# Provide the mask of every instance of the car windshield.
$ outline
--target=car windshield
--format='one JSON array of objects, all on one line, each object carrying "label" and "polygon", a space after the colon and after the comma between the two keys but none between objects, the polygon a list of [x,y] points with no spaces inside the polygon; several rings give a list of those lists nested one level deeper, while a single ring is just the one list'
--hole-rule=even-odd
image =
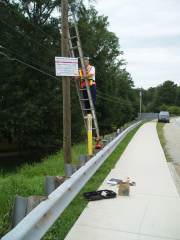
[{"label": "car windshield", "polygon": [[158,115],[163,116],[169,116],[169,113],[167,112],[160,112],[160,114]]}]

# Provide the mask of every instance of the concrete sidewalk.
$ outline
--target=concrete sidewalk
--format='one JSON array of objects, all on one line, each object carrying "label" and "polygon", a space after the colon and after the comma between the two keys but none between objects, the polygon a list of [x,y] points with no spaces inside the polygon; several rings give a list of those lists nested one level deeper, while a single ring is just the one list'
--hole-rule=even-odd
[{"label": "concrete sidewalk", "polygon": [[114,199],[102,200],[89,203],[76,222],[67,236],[65,240],[153,240],[180,240],[180,199],[168,168],[164,154],[157,135],[155,122],[151,122],[143,125],[138,131],[115,166],[105,180],[99,189],[110,189],[117,192],[117,186],[110,187],[106,182],[109,178],[118,178],[123,179],[128,177],[132,180],[136,182],[136,186],[130,187],[130,197],[125,197],[119,196]]}]

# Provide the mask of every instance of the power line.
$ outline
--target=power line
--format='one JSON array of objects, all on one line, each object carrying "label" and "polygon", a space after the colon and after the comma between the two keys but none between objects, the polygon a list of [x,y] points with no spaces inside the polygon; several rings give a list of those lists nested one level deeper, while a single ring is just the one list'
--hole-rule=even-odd
[{"label": "power line", "polygon": [[[97,97],[98,98],[100,98],[106,101],[112,102],[120,105],[125,105],[122,103],[122,99],[121,99],[117,97],[113,97],[110,95],[103,93],[99,90],[97,90],[97,94],[98,92]],[[127,104],[126,102],[126,106],[129,105],[129,106],[132,105],[128,102]],[[72,85],[75,89],[76,88],[74,84]],[[102,95],[106,95],[106,97],[104,96]]]},{"label": "power line", "polygon": [[[122,99],[121,99],[117,97],[111,97],[113,96],[100,92],[102,91],[97,90],[98,93],[99,91],[100,95],[99,96],[105,100],[108,101],[108,100],[115,103],[119,103],[121,105],[125,105],[122,103]],[[126,102],[126,106],[129,105],[129,106],[132,105],[128,102]],[[101,95],[103,95],[107,96],[105,97]]]},{"label": "power line", "polygon": [[4,21],[5,20],[0,19],[1,22],[10,28],[17,33],[18,33],[23,36],[29,39],[41,47],[47,50],[47,49],[50,50],[46,47],[48,46],[43,45],[40,43],[36,41],[30,37],[26,34],[16,30],[13,26]]},{"label": "power line", "polygon": [[[29,67],[31,67],[31,68],[40,72],[56,79],[59,79],[54,76],[41,69],[34,66],[17,58],[10,58],[8,57],[11,60],[15,60]],[[120,104],[122,105],[124,103],[118,101],[122,101],[123,100],[117,97],[113,97],[105,93],[102,93],[102,92],[98,90],[96,91],[101,93],[100,94],[107,96],[108,97],[99,96],[97,97],[104,99],[104,100]],[[10,51],[15,53],[15,51],[13,51],[7,48],[3,47],[4,48]],[[5,24],[10,25],[6,23],[5,23],[2,19],[1,22],[2,20]],[[16,53],[16,54],[20,56],[20,55]],[[28,38],[32,39],[29,37],[28,37]],[[41,45],[41,46],[45,47],[42,45]],[[35,60],[32,58],[31,58],[31,59]],[[10,27],[12,28],[11,25]],[[35,42],[38,44],[36,41]],[[2,56],[2,51],[1,54]],[[5,56],[7,57],[7,55]]]},{"label": "power line", "polygon": [[[25,65],[30,68],[40,72],[53,78],[57,80],[59,80],[59,79],[52,75],[39,68],[36,67],[21,60],[17,58],[12,58],[5,53],[4,52],[0,52],[1,55],[5,56],[8,60],[15,61],[19,62],[20,63]],[[2,48],[7,49],[4,47],[0,46]]]},{"label": "power line", "polygon": [[[100,94],[99,95],[100,91],[98,90],[99,93],[97,94],[97,98],[100,98],[106,101],[116,103],[114,104],[124,105],[122,102],[122,100],[117,98],[119,100],[114,100],[110,95],[106,95],[108,96],[108,98],[103,96]],[[126,102],[126,106],[129,105],[131,104],[129,103],[127,104]],[[75,89],[75,85],[71,85],[74,87]]]},{"label": "power line", "polygon": [[119,101],[121,101],[123,100],[117,97],[115,97],[106,93],[103,92],[98,89],[97,88],[97,92],[99,92],[101,94],[111,98],[112,99]]},{"label": "power line", "polygon": [[3,5],[8,6],[7,2],[6,2],[2,0],[0,0],[0,3],[5,4]]},{"label": "power line", "polygon": [[[1,45],[1,42],[0,45],[1,46],[10,52],[14,54],[19,57],[23,58],[23,59],[27,60],[27,57],[26,57],[20,53],[15,50],[13,50],[10,48],[5,47]],[[28,58],[32,60],[34,64],[35,63],[38,64],[36,65],[40,67],[41,65],[42,67],[42,63],[38,62],[40,61],[35,60],[35,58],[31,57],[28,56]],[[48,66],[43,64],[43,66],[44,68],[49,69],[50,73],[51,71],[51,70]]]},{"label": "power line", "polygon": [[106,101],[111,102],[116,104],[123,105],[121,102],[115,101],[112,99],[104,97],[98,94],[97,97],[98,98],[100,98]]},{"label": "power line", "polygon": [[[35,29],[39,29],[45,36],[52,38],[52,36],[48,34],[43,30],[42,29],[42,28],[37,25],[36,25],[33,23],[29,21],[28,24],[32,25]],[[11,4],[9,4],[9,5],[5,2],[2,0],[0,0],[0,3],[4,4],[5,6],[9,8],[10,11],[12,11],[17,15],[18,15],[16,11],[15,12],[14,8],[10,7],[12,6],[15,7]]]},{"label": "power line", "polygon": [[[0,50],[0,55],[1,55],[5,56],[8,60],[12,61],[16,61],[21,63],[30,68],[40,72],[43,74],[47,75],[57,80],[59,80],[59,79],[52,75],[36,67],[25,62],[20,60],[21,59],[16,58],[12,58],[5,53],[1,51]],[[97,97],[107,101],[112,102],[119,105],[122,105],[122,103],[114,100],[113,99],[104,97],[98,94]],[[5,47],[2,47],[0,44],[0,48],[3,48]]]},{"label": "power line", "polygon": [[[47,47],[44,47],[46,46],[39,43],[27,35],[27,34],[20,32],[16,29],[14,29],[14,27],[3,20],[1,18],[0,20],[2,22],[10,28],[14,30],[12,31],[15,31],[20,34],[33,41],[33,42],[47,50]],[[22,55],[20,56],[17,52],[16,50],[16,52],[11,50],[8,50],[12,52],[13,52],[17,55],[21,57],[22,57]],[[36,62],[38,61],[33,59],[35,58],[30,57],[33,61],[34,62],[38,63]],[[8,5],[8,7],[15,12],[14,9],[11,9]],[[49,34],[48,36],[52,38]],[[39,66],[39,62],[37,65]],[[23,58],[25,58],[24,55]],[[32,23],[31,24],[34,26]],[[47,69],[47,66],[46,67]]]}]

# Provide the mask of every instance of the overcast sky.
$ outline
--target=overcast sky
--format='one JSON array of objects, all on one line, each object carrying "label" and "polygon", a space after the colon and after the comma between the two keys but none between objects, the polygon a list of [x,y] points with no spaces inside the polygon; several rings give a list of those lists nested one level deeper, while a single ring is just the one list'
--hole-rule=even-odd
[{"label": "overcast sky", "polygon": [[124,52],[124,57],[127,62],[127,69],[131,74],[136,87],[142,87],[146,89],[150,87],[155,86],[162,83],[166,80],[171,80],[179,84],[180,84],[180,0],[96,0],[95,8],[97,9],[100,15],[108,16],[109,24],[109,30],[115,33],[119,38],[121,48]]}]

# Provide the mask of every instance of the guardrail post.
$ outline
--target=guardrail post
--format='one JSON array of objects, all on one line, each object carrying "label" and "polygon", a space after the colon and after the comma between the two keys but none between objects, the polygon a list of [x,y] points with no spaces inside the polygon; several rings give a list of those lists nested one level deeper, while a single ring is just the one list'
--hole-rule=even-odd
[{"label": "guardrail post", "polygon": [[19,196],[16,196],[15,199],[13,208],[12,217],[12,228],[13,228],[33,209],[43,201],[47,199],[47,196],[31,196],[27,198]]},{"label": "guardrail post", "polygon": [[20,196],[16,196],[14,202],[12,213],[12,228],[14,228],[26,215],[27,203],[28,199]]},{"label": "guardrail post", "polygon": [[73,173],[73,168],[72,164],[65,163],[65,173],[66,177],[70,177]]},{"label": "guardrail post", "polygon": [[86,165],[85,164],[87,160],[87,156],[85,155],[80,155],[79,158],[80,166]]},{"label": "guardrail post", "polygon": [[47,195],[47,196],[52,192],[64,182],[67,178],[68,177],[62,176],[46,176],[45,181],[45,195]]}]

